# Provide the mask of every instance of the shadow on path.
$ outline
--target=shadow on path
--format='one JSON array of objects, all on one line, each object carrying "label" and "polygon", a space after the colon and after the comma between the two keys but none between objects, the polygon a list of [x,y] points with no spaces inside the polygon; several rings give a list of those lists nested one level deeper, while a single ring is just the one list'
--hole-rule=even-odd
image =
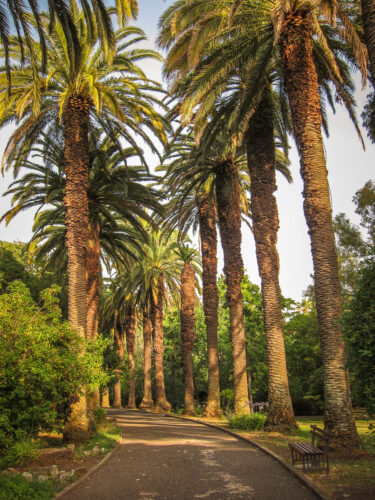
[{"label": "shadow on path", "polygon": [[246,443],[215,429],[195,423],[152,414],[125,410],[109,410],[109,415],[114,416],[123,430],[124,442],[117,448],[108,461],[87,479],[63,496],[63,500],[108,500],[112,499],[131,500],[146,499],[150,500],[231,499],[241,500],[248,499],[271,500],[317,500],[315,494],[309,490],[295,477],[268,455]]}]

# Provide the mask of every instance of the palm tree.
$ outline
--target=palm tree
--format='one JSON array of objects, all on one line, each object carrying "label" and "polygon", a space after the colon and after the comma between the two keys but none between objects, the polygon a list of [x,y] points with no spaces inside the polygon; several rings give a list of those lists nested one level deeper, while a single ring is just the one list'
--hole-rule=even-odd
[{"label": "palm tree", "polygon": [[[33,42],[33,28],[36,28],[39,36],[43,67],[45,66],[48,53],[45,34],[42,24],[41,15],[38,4],[35,0],[27,0],[28,10],[25,4],[19,0],[13,1],[8,1],[0,6],[0,37],[4,50],[6,67],[10,84],[10,67],[9,53],[12,36],[10,27],[13,22],[17,35],[17,40],[20,45],[22,63],[24,59],[24,45],[26,45],[31,54],[33,64],[36,70],[37,58]],[[114,34],[109,14],[102,0],[92,0],[92,10],[89,3],[84,2],[85,19],[93,36],[99,36],[106,55],[110,59],[113,54],[114,44]],[[48,2],[51,28],[53,27],[56,18],[60,24],[65,34],[70,58],[75,61],[74,65],[79,64],[81,48],[78,37],[77,28],[69,7],[69,3],[64,0],[52,0]],[[138,0],[116,0],[117,19],[120,26],[124,28],[129,18],[136,18],[138,13]],[[30,15],[32,15],[34,23],[30,23]]]},{"label": "palm tree", "polygon": [[[197,190],[211,179],[211,188],[215,192],[217,203],[218,219],[224,256],[224,271],[226,276],[227,290],[227,299],[230,311],[235,397],[235,413],[245,413],[249,412],[246,368],[245,335],[243,326],[241,282],[243,275],[243,266],[241,252],[241,213],[239,173],[244,162],[244,156],[239,152],[234,155],[227,145],[226,139],[218,135],[206,152],[201,148],[196,148],[190,158],[189,157],[173,172],[170,168],[171,184],[172,186],[174,178],[178,179],[177,185],[182,184],[191,178],[191,185],[188,192],[195,186]],[[188,164],[190,169],[185,169]]]},{"label": "palm tree", "polygon": [[375,3],[371,0],[361,0],[362,18],[364,33],[365,40],[368,52],[369,61],[370,65],[371,79],[374,85],[375,77]]},{"label": "palm tree", "polygon": [[166,221],[169,227],[176,227],[183,233],[192,228],[194,233],[198,225],[201,247],[202,269],[202,295],[207,338],[208,380],[208,395],[204,415],[211,418],[219,417],[222,413],[220,398],[220,386],[218,340],[217,332],[218,326],[217,256],[217,215],[215,195],[212,182],[207,183],[197,189],[191,177],[185,177],[185,175],[193,165],[189,163],[195,146],[194,141],[180,134],[168,147],[166,158],[170,162],[166,169],[165,179],[166,191],[170,193],[171,199],[167,211],[168,215]]},{"label": "palm tree", "polygon": [[[205,59],[201,63],[205,65],[210,89],[217,82],[216,90],[224,89],[223,76],[230,72],[229,60],[232,65],[246,67],[247,60],[254,58],[255,53],[261,54],[257,64],[258,74],[250,83],[253,87],[263,81],[264,74],[273,63],[281,61],[284,82],[291,111],[294,133],[301,156],[301,171],[305,186],[305,213],[312,241],[319,324],[322,338],[325,378],[325,395],[326,403],[325,426],[339,444],[359,445],[351,409],[349,390],[345,373],[345,348],[339,322],[341,314],[341,303],[326,169],[321,134],[322,110],[318,84],[318,71],[326,74],[326,91],[328,76],[334,84],[337,93],[348,108],[352,120],[356,123],[351,95],[352,86],[348,71],[343,59],[348,54],[348,60],[353,62],[352,54],[356,56],[361,69],[365,74],[365,59],[360,42],[343,8],[336,1],[328,6],[323,2],[308,3],[297,0],[290,2],[272,0],[260,3],[249,0],[237,0],[224,5],[220,2],[207,3],[197,0],[188,4],[188,23],[183,24],[183,19],[174,17],[173,7],[165,15],[173,23],[175,37],[178,26],[184,26],[180,44],[173,47],[171,59],[182,63],[181,68],[170,70],[170,74],[180,76],[199,61],[205,43],[212,47],[217,42],[221,41],[220,52],[226,56],[220,68],[213,71]],[[190,98],[180,108],[185,121],[195,108],[194,99]],[[167,46],[173,43],[167,29],[160,37]],[[345,32],[345,39],[352,42],[352,53],[339,36]],[[199,89],[194,98],[210,102]],[[199,88],[194,74],[191,78],[193,92]],[[182,46],[191,55],[182,61]],[[199,11],[200,17],[194,26],[194,17]],[[208,29],[200,29],[203,23],[207,23]],[[252,111],[249,100],[247,114]],[[198,118],[204,120],[202,112]]]},{"label": "palm tree", "polygon": [[[176,234],[168,235],[159,231],[149,230],[149,242],[144,245],[138,259],[138,264],[135,271],[135,289],[140,298],[143,309],[143,316],[146,320],[149,328],[148,318],[151,318],[153,343],[155,372],[155,390],[156,396],[155,411],[170,411],[171,406],[166,397],[163,368],[164,364],[163,357],[164,353],[163,334],[164,303],[170,303],[178,294],[181,263],[175,251],[177,247]],[[144,394],[145,402],[149,404],[149,395]]]},{"label": "palm tree", "polygon": [[[86,280],[86,262],[89,221],[88,198],[87,200],[89,156],[88,134],[90,122],[97,121],[112,138],[115,127],[139,152],[137,144],[129,131],[133,131],[153,147],[146,131],[140,128],[141,124],[163,138],[162,121],[152,107],[156,97],[146,93],[151,89],[158,90],[157,86],[149,83],[135,62],[146,57],[158,57],[153,51],[132,48],[132,44],[143,38],[143,32],[136,28],[126,28],[116,33],[116,53],[111,64],[107,62],[102,51],[91,38],[83,16],[73,4],[72,13],[79,29],[79,39],[81,47],[81,56],[77,70],[67,48],[68,42],[58,22],[52,32],[48,32],[48,18],[43,19],[49,57],[46,71],[41,67],[37,79],[29,64],[22,68],[12,65],[11,70],[12,82],[12,96],[8,96],[6,90],[1,91],[0,126],[14,119],[19,125],[8,144],[5,156],[8,166],[18,167],[14,159],[16,147],[18,162],[23,153],[27,157],[30,145],[50,123],[59,123],[59,117],[63,122],[66,185],[64,201],[66,209],[69,291],[69,320],[73,328],[82,336],[87,334]],[[87,433],[89,423],[86,417],[85,398],[81,397],[72,409],[71,417],[65,428],[65,437],[78,440]],[[4,70],[0,75],[4,82],[5,74]],[[17,56],[18,51],[15,47],[13,54]]]},{"label": "palm tree", "polygon": [[184,403],[184,414],[190,416],[195,416],[194,401],[194,389],[193,366],[192,354],[195,336],[195,273],[194,264],[197,264],[197,252],[192,248],[186,245],[181,245],[176,252],[183,263],[180,280],[181,284],[181,308],[180,313],[182,348],[182,354],[184,373],[185,388]]}]

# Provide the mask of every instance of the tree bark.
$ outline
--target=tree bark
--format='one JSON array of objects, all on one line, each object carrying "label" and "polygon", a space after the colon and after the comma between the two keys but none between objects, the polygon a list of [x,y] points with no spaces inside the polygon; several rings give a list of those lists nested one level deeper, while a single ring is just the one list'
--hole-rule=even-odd
[{"label": "tree bark", "polygon": [[[114,335],[117,345],[117,353],[120,359],[123,360],[124,354],[124,332],[122,328],[119,328],[116,320],[114,331]],[[123,370],[120,369],[116,370],[117,380],[114,386],[114,395],[113,408],[122,408],[121,391],[121,374]]]},{"label": "tree bark", "polygon": [[154,405],[152,395],[152,380],[151,376],[152,364],[151,347],[152,325],[150,311],[150,307],[148,303],[143,310],[143,328],[144,350],[144,392],[142,401],[139,408],[146,409],[152,409]]},{"label": "tree bark", "polygon": [[301,173],[304,183],[304,212],[309,230],[314,268],[315,293],[323,359],[325,408],[324,422],[326,431],[330,433],[332,444],[337,447],[359,447],[359,441],[352,412],[348,380],[345,367],[346,361],[345,345],[340,322],[342,312],[341,295],[332,219],[326,163],[321,132],[321,108],[317,75],[314,63],[313,52],[312,31],[308,14],[303,11],[298,11],[286,16],[282,29],[280,44],[287,93],[291,110],[294,133],[300,156]]},{"label": "tree bark", "polygon": [[276,200],[273,194],[276,190],[274,128],[274,120],[270,89],[266,88],[256,111],[249,124],[246,137],[248,166],[251,184],[251,206],[253,229],[259,273],[261,279],[262,299],[268,361],[268,396],[269,408],[265,425],[266,430],[289,430],[297,427],[292,406],[289,388],[283,332],[280,289],[279,282],[279,258],[276,246],[279,221]]},{"label": "tree bark", "polygon": [[[87,267],[86,271],[87,289],[87,337],[90,339],[96,339],[98,335],[99,300],[100,286],[100,255],[99,224],[89,224],[89,238],[87,248]],[[89,396],[89,400],[90,412],[94,411],[100,407],[100,392],[98,386]]]},{"label": "tree bark", "polygon": [[181,325],[182,353],[184,373],[184,383],[185,387],[184,400],[184,415],[195,416],[196,414],[194,407],[194,390],[193,367],[192,354],[195,337],[195,271],[192,265],[186,262],[181,272],[181,311],[180,315]]},{"label": "tree bark", "polygon": [[132,308],[126,322],[126,340],[128,356],[129,372],[129,392],[127,408],[130,409],[136,409],[135,390],[135,361],[134,357],[135,351],[135,337],[136,319],[135,310]]},{"label": "tree bark", "polygon": [[101,404],[102,408],[110,408],[109,394],[109,390],[108,387],[105,387],[102,392],[102,402]]},{"label": "tree bark", "polygon": [[152,317],[153,325],[153,338],[155,373],[155,382],[156,396],[155,411],[168,412],[171,410],[171,404],[166,400],[165,390],[163,366],[164,345],[163,344],[163,311],[164,289],[164,278],[162,273],[160,273],[158,278],[157,289],[157,301],[152,303],[153,311]]},{"label": "tree bark", "polygon": [[[69,98],[64,110],[63,121],[63,127],[65,146],[65,167],[66,183],[64,201],[66,212],[66,242],[68,258],[68,307],[69,321],[72,327],[81,337],[86,338],[87,332],[87,304],[86,263],[89,219],[88,200],[87,196],[88,186],[89,149],[88,142],[89,110],[90,104],[87,98],[76,95]],[[64,440],[79,441],[84,439],[88,436],[90,422],[87,413],[87,398],[83,395],[77,395],[76,401],[71,407],[71,413],[64,427]]]},{"label": "tree bark", "polygon": [[199,221],[201,245],[202,265],[202,286],[203,303],[207,336],[208,366],[208,398],[204,416],[214,418],[222,415],[222,411],[220,403],[220,395],[218,341],[217,335],[218,321],[218,301],[217,278],[217,255],[216,208],[213,202],[211,204],[207,198],[203,198],[200,203],[199,208]]},{"label": "tree bark", "polygon": [[229,308],[233,366],[235,414],[249,414],[250,410],[248,402],[247,367],[246,361],[245,334],[243,322],[243,313],[241,283],[243,276],[243,263],[241,251],[241,225],[240,192],[237,169],[231,160],[216,165],[216,190],[219,225],[224,258],[224,270],[227,288],[226,296]]},{"label": "tree bark", "polygon": [[375,0],[361,0],[362,14],[363,23],[364,29],[365,40],[368,51],[368,53],[370,64],[370,71],[372,83],[375,89]]}]

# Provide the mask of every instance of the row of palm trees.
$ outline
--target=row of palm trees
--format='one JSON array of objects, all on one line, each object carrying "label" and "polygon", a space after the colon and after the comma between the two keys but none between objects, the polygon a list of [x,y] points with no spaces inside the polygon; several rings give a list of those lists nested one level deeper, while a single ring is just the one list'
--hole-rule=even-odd
[{"label": "row of palm trees", "polygon": [[[5,65],[0,74],[0,126],[13,121],[18,125],[5,150],[4,161],[6,168],[32,167],[34,174],[12,184],[15,205],[5,216],[8,220],[25,207],[52,204],[54,208],[43,211],[36,220],[34,242],[36,254],[51,256],[51,262],[65,259],[62,242],[66,242],[66,261],[69,284],[69,319],[73,328],[83,336],[96,337],[98,326],[100,255],[118,269],[119,275],[102,317],[112,324],[121,345],[120,330],[128,332],[129,354],[134,351],[134,313],[137,305],[143,317],[145,348],[145,379],[144,406],[151,405],[150,358],[151,329],[153,333],[157,409],[170,410],[164,389],[162,319],[166,287],[172,290],[183,283],[183,295],[190,304],[181,314],[186,380],[185,411],[192,413],[191,353],[193,321],[191,299],[192,269],[183,250],[176,254],[175,236],[161,244],[178,227],[182,239],[189,228],[199,227],[201,238],[203,299],[207,330],[209,373],[208,415],[220,414],[217,343],[216,228],[218,224],[223,248],[232,344],[236,413],[249,413],[242,303],[241,213],[247,214],[246,190],[250,184],[252,225],[261,280],[268,358],[269,396],[268,429],[294,428],[295,422],[289,391],[283,337],[276,243],[279,222],[274,194],[276,167],[287,175],[288,134],[293,133],[299,150],[304,188],[304,208],[312,245],[319,326],[322,340],[325,381],[325,426],[339,444],[358,446],[345,367],[345,347],[340,326],[341,304],[329,193],[321,130],[327,127],[323,97],[333,106],[335,97],[345,104],[357,129],[349,65],[356,65],[366,78],[366,52],[351,21],[357,5],[347,2],[328,2],[235,0],[231,1],[179,0],[166,10],[160,21],[159,45],[168,51],[163,69],[170,82],[170,110],[167,119],[154,109],[166,107],[156,96],[163,93],[161,86],[147,79],[136,62],[146,57],[160,58],[155,52],[132,47],[144,37],[140,29],[121,26],[104,51],[92,34],[104,33],[99,22],[72,3],[69,15],[79,47],[75,52],[64,23],[52,23],[45,13],[27,19],[40,32],[40,41],[27,40],[26,48],[14,37],[3,38]],[[164,159],[165,189],[171,196],[166,217],[155,189],[142,183],[153,180],[144,169],[128,166],[128,156],[137,155],[144,162],[137,136],[157,152],[150,134],[165,144],[173,118],[178,123]],[[86,397],[75,403],[65,433],[69,439],[85,433],[88,428]],[[178,260],[169,267],[160,254],[168,246]],[[159,220],[167,217],[170,229],[159,232],[151,228]],[[29,158],[34,152],[40,153],[45,170]],[[176,280],[176,268],[184,270],[180,283]],[[146,209],[156,211],[156,220]],[[146,229],[140,218],[152,225]],[[134,199],[130,187],[134,179]],[[130,146],[124,151],[123,140]]]}]

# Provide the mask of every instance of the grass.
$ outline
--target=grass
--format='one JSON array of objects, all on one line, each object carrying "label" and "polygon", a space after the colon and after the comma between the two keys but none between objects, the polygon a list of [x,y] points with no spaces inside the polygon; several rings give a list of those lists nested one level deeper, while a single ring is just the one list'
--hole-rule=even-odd
[{"label": "grass", "polygon": [[[375,493],[375,433],[369,427],[373,420],[362,418],[355,421],[364,450],[347,455],[330,453],[330,474],[315,472],[309,474],[309,478],[319,486],[327,494],[333,498],[343,497],[348,498],[372,498]],[[298,429],[290,433],[266,432],[259,430],[245,430],[237,426],[238,432],[272,451],[291,464],[290,453],[288,443],[294,441],[311,441],[310,426],[313,424],[323,427],[323,417],[297,417]],[[234,429],[230,418],[228,425]]]},{"label": "grass", "polygon": [[56,481],[49,481],[41,482],[34,480],[31,481],[24,478],[20,475],[2,475],[0,478],[0,500],[47,500],[52,499],[61,488],[61,484]]},{"label": "grass", "polygon": [[75,450],[75,454],[76,458],[80,459],[85,455],[84,451],[92,451],[96,447],[100,448],[100,451],[103,447],[106,453],[112,450],[117,443],[121,437],[121,429],[112,423],[107,423],[98,427],[96,434],[95,434],[87,440],[78,446]]},{"label": "grass", "polygon": [[[28,480],[20,474],[2,474],[0,477],[0,500],[50,500],[65,486],[60,481],[51,479],[41,482],[34,480]],[[96,446],[106,451],[100,451],[100,454],[105,454],[112,450],[121,437],[121,430],[112,423],[106,423],[99,426],[95,434],[75,448],[75,458],[79,459],[85,456],[85,451],[91,451]],[[6,462],[3,457],[4,464],[3,468],[12,465],[19,464],[27,458],[34,458],[38,448],[49,442],[48,437],[44,436],[38,441],[34,442],[30,441],[17,443],[8,453]],[[54,437],[55,441],[58,438]]]}]

